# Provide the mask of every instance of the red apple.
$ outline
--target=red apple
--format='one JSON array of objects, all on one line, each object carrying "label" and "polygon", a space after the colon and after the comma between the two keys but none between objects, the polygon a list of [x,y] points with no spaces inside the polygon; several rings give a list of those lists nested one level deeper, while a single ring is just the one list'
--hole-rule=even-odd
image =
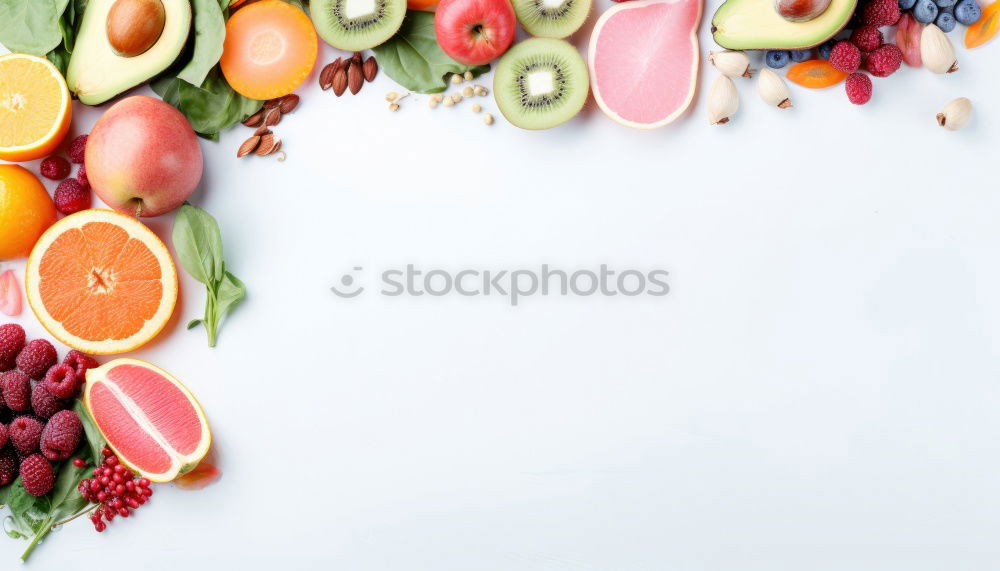
[{"label": "red apple", "polygon": [[435,17],[435,31],[437,40],[443,51],[457,62],[468,65],[478,65],[485,64],[497,58],[505,52],[513,42],[516,24],[516,15],[509,0],[442,0],[438,5]]},{"label": "red apple", "polygon": [[806,22],[814,19],[826,11],[833,0],[775,0],[775,10],[785,19],[792,22]]},{"label": "red apple", "polygon": [[174,107],[158,99],[144,96],[134,96],[123,99],[111,107],[95,124],[87,140],[85,160],[88,181],[95,192],[107,205],[120,212],[134,216],[154,217],[179,207],[196,188],[202,176],[203,158],[196,135],[185,117]]}]

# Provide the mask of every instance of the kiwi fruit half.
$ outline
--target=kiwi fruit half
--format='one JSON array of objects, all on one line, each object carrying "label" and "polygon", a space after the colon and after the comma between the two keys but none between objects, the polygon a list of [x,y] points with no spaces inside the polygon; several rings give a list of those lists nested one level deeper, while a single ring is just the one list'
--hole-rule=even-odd
[{"label": "kiwi fruit half", "polygon": [[313,0],[310,4],[310,14],[317,32],[327,43],[336,48],[348,51],[359,51],[380,45],[394,35],[400,28],[407,10],[407,0]]},{"label": "kiwi fruit half", "polygon": [[514,45],[498,62],[493,85],[495,98],[500,111],[512,124],[525,129],[547,129],[558,125],[574,117],[582,108],[588,96],[590,83],[587,66],[575,47],[564,40],[544,38],[533,38]]},{"label": "kiwi fruit half", "polygon": [[593,0],[513,0],[513,6],[518,20],[526,31],[534,36],[550,38],[564,38],[576,32],[584,23],[591,9]]}]

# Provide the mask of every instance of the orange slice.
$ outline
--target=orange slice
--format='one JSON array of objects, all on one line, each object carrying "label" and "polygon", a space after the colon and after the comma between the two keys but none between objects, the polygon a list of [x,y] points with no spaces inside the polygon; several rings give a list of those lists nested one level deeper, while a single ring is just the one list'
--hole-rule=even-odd
[{"label": "orange slice", "polygon": [[310,74],[318,54],[318,39],[310,19],[301,9],[281,0],[264,0],[246,6],[236,11],[227,22],[225,40],[220,65],[226,80],[237,92],[251,99],[266,100],[284,96],[294,91]]},{"label": "orange slice", "polygon": [[7,54],[0,57],[0,159],[15,162],[28,161],[44,157],[54,151],[65,136],[71,123],[71,112],[70,97],[65,81],[56,67],[46,59],[26,54]]},{"label": "orange slice", "polygon": [[109,446],[128,467],[154,482],[167,482],[194,469],[211,448],[211,432],[203,411],[196,399],[182,383],[165,371],[149,363],[134,359],[116,359],[98,368],[87,370],[84,403]]},{"label": "orange slice", "polygon": [[137,220],[109,210],[87,210],[62,219],[43,234],[30,255],[25,274],[25,289],[29,304],[43,326],[62,343],[80,351],[93,354],[115,354],[133,350],[151,340],[167,323],[174,309],[178,292],[177,271],[166,247],[155,234]]}]

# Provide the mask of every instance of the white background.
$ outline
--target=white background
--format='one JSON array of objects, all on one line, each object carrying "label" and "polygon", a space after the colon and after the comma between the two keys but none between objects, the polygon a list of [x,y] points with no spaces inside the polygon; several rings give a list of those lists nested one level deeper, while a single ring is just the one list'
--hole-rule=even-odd
[{"label": "white background", "polygon": [[[743,106],[730,126],[709,127],[703,89],[687,118],[660,130],[645,133],[617,126],[592,105],[573,122],[548,132],[524,132],[501,120],[488,129],[467,105],[431,111],[421,95],[391,115],[382,96],[396,87],[384,74],[355,97],[321,93],[310,77],[300,108],[277,127],[289,160],[234,158],[245,127],[202,145],[208,168],[195,202],[216,215],[223,229],[228,265],[249,287],[250,297],[224,326],[217,349],[207,349],[204,332],[181,326],[202,311],[203,288],[185,276],[175,324],[153,344],[134,354],[171,370],[194,390],[210,416],[223,480],[198,493],[160,486],[152,504],[98,536],[85,520],[60,530],[34,553],[31,568],[306,568],[460,571],[555,570],[982,570],[1000,567],[997,413],[1000,292],[997,165],[1000,112],[995,44],[970,53],[959,48],[961,72],[946,77],[909,69],[876,82],[872,104],[852,107],[840,87],[816,93],[794,88],[792,110],[767,109],[749,80],[738,81]],[[547,263],[567,269],[666,267],[671,273],[667,298],[530,298],[514,309],[501,298],[336,298],[327,289],[353,266],[363,265],[371,282],[379,270],[411,263],[428,267],[513,269]],[[946,100],[967,95],[977,104],[973,125],[958,134],[938,128],[933,117]],[[13,566],[24,543],[2,540],[0,559]],[[100,112],[77,106],[76,132],[86,131]],[[44,334],[28,309],[18,320],[35,336]],[[707,29],[714,1],[702,25],[703,53],[713,46]],[[170,216],[148,222],[167,238]],[[702,69],[703,88],[715,71]]]}]

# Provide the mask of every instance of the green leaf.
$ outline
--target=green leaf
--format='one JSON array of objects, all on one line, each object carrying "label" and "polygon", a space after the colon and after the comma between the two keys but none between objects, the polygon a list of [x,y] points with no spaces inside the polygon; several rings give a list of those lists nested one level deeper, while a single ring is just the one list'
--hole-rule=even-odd
[{"label": "green leaf", "polygon": [[202,319],[191,319],[186,326],[187,331],[195,328],[202,323]]},{"label": "green leaf", "polygon": [[54,50],[46,54],[46,58],[55,65],[58,70],[65,76],[70,60],[70,54],[63,46],[59,46]]},{"label": "green leaf", "polygon": [[219,324],[246,296],[247,291],[245,284],[230,272],[226,271],[224,275],[224,279],[218,284],[217,292],[216,310]]},{"label": "green leaf", "polygon": [[69,0],[0,0],[0,43],[10,51],[27,53],[39,56],[45,56],[63,41],[63,33],[58,22],[66,9]]},{"label": "green leaf", "polygon": [[77,414],[83,426],[84,434],[89,450],[92,464],[99,465],[103,460],[103,449],[106,444],[105,440],[82,400],[78,399],[74,403],[72,410]]},{"label": "green leaf", "polygon": [[488,65],[470,66],[458,63],[445,54],[437,42],[434,27],[434,13],[409,10],[399,32],[391,39],[373,49],[380,69],[402,86],[412,91],[424,93],[435,93],[444,91],[448,86],[449,75],[462,74],[470,70],[476,77],[490,69]]},{"label": "green leaf", "polygon": [[191,276],[202,284],[209,285],[220,280],[224,276],[223,261],[223,246],[220,229],[216,220],[204,210],[196,206],[186,203],[180,207],[176,216],[172,233],[172,239],[179,260],[184,268]]},{"label": "green leaf", "polygon": [[200,87],[176,77],[165,77],[151,83],[153,90],[164,100],[180,110],[187,118],[196,132],[209,139],[217,140],[220,132],[231,127],[255,113],[262,107],[263,102],[247,98],[235,92],[225,81],[218,66],[214,66]]},{"label": "green leaf", "polygon": [[177,74],[177,78],[195,86],[201,86],[210,72],[218,63],[222,54],[225,35],[225,17],[219,2],[215,0],[193,0],[192,5],[194,16],[194,47],[191,59],[185,67]]}]

